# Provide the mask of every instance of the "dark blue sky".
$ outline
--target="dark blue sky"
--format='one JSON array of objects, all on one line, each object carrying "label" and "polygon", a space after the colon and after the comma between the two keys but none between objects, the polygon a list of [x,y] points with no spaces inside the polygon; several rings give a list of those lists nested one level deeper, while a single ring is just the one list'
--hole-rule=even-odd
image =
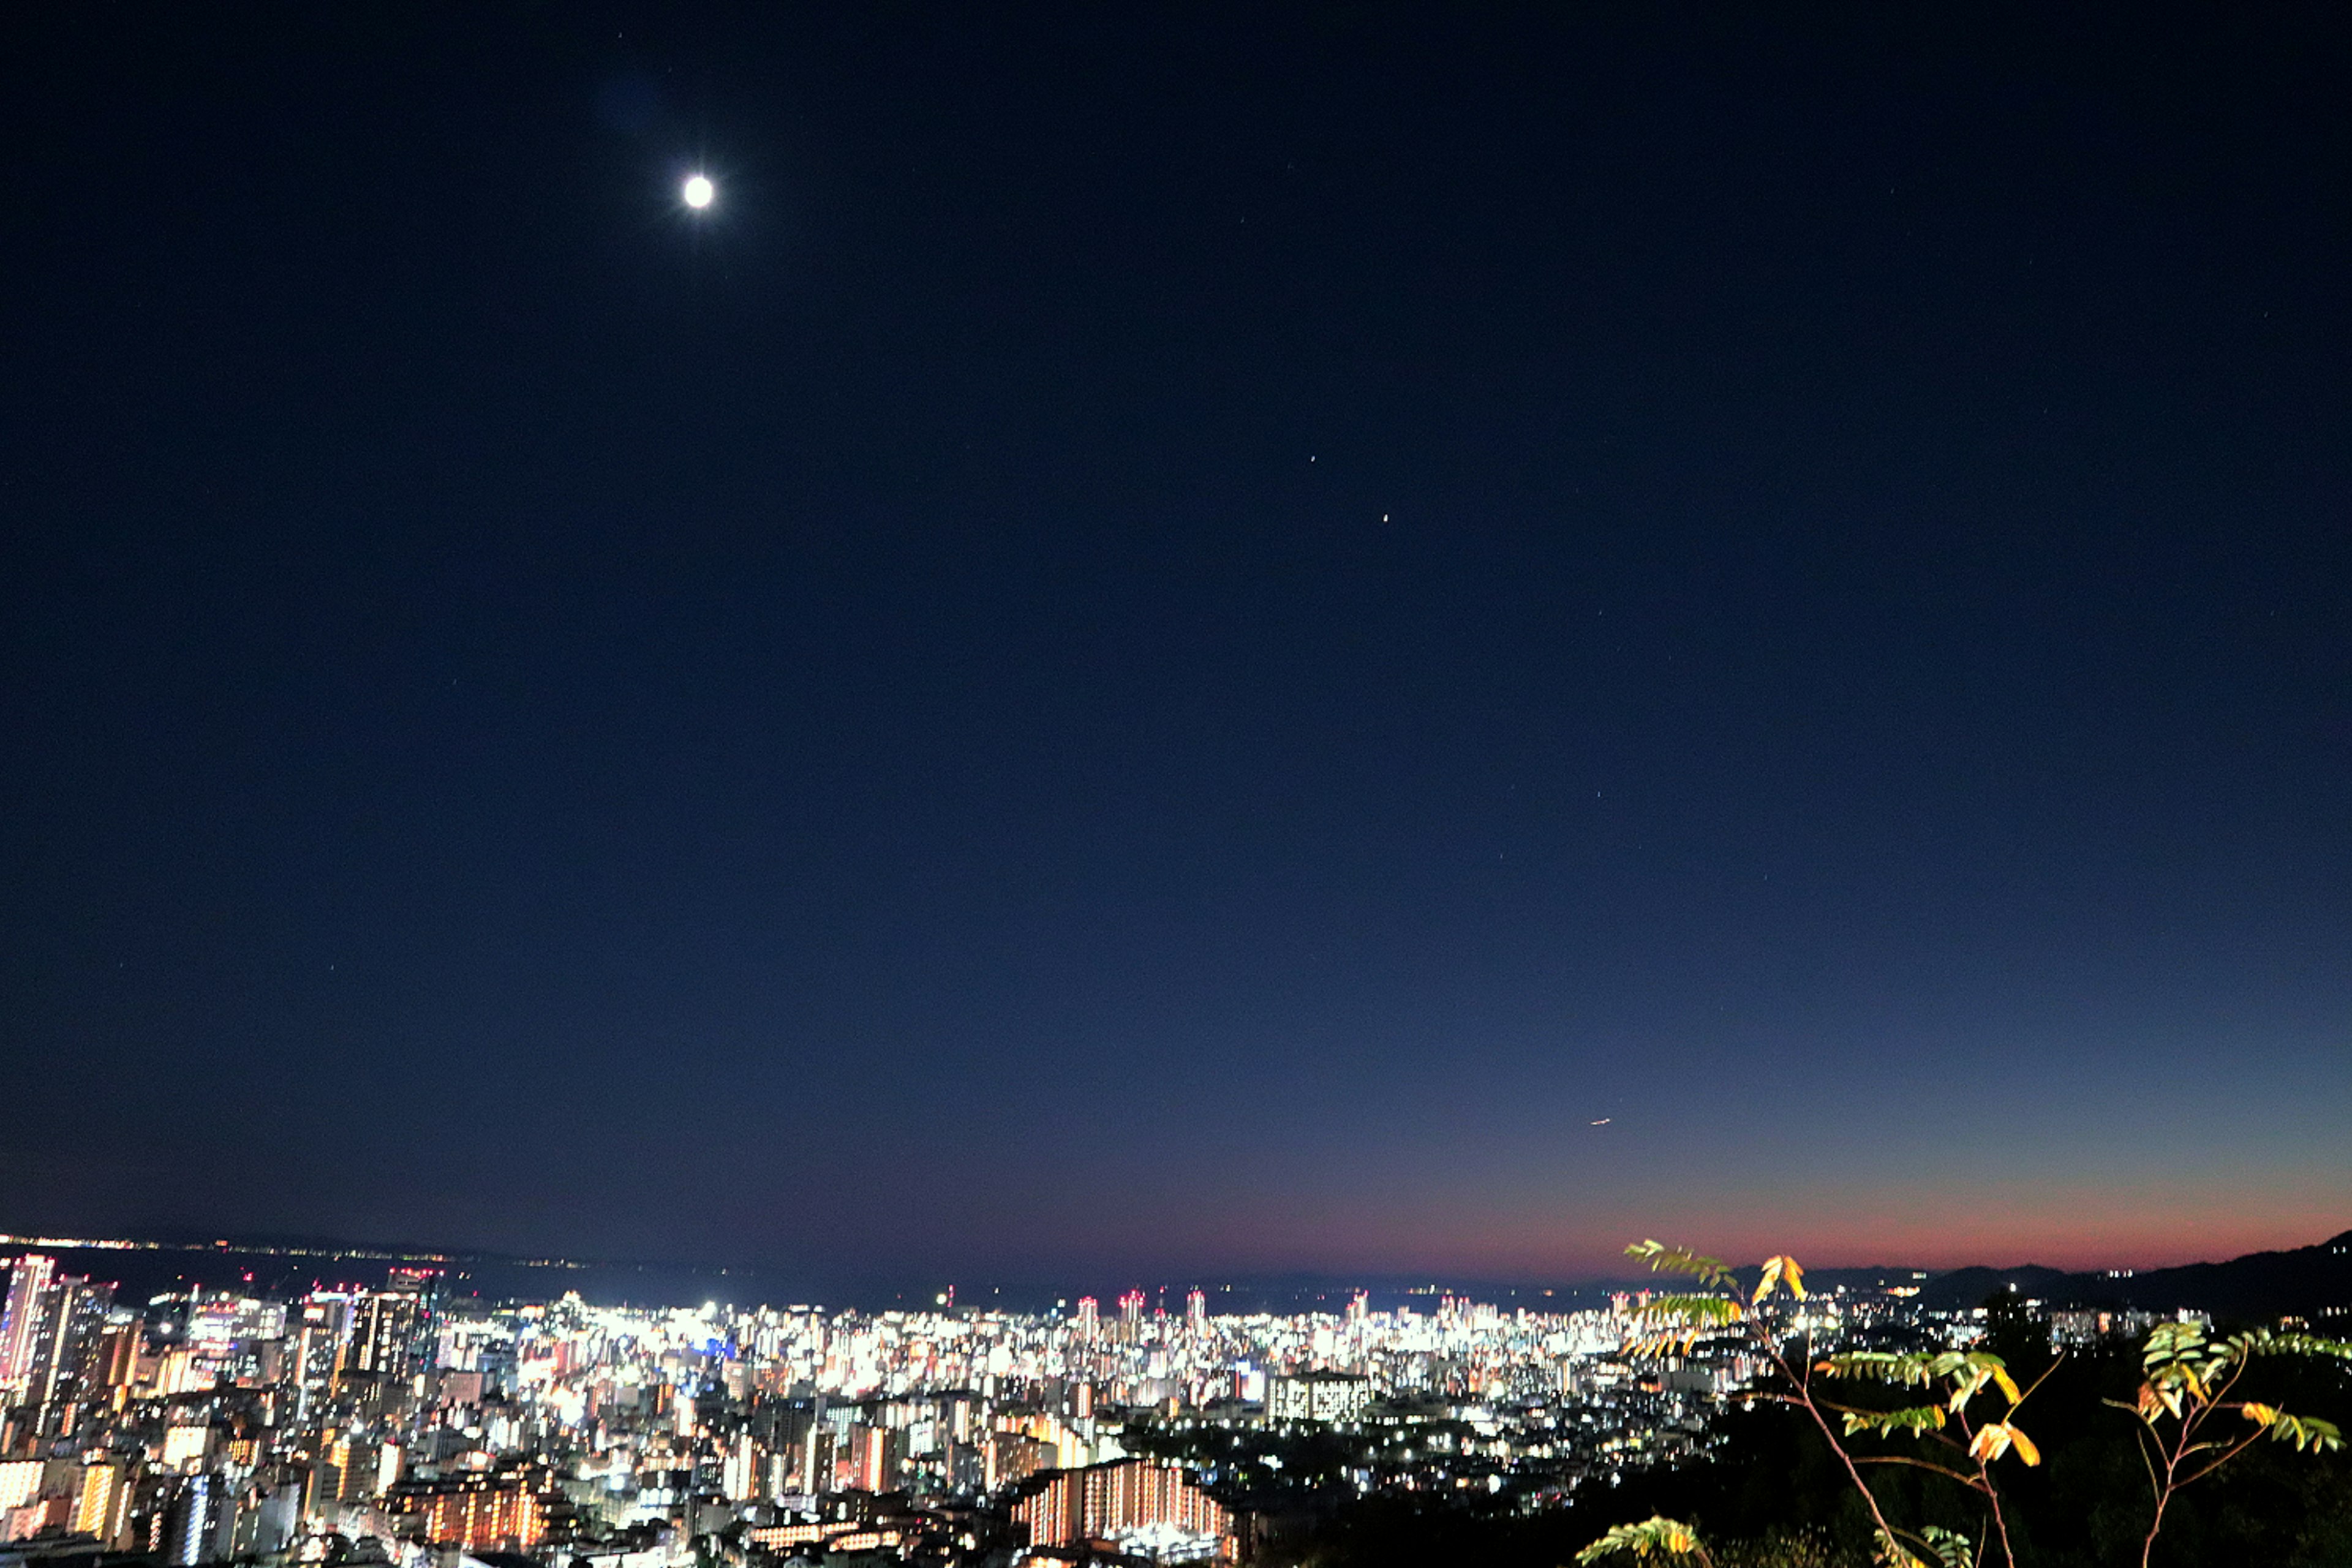
[{"label": "dark blue sky", "polygon": [[[28,12],[0,37],[0,511],[1,1228],[276,1230],[773,1264],[823,1277],[1319,1268],[1574,1276],[1644,1233],[1843,1260],[2150,1262],[2319,1238],[2352,1215],[2352,28],[2333,6],[1983,12],[1894,23],[1866,8],[1309,9],[661,6]],[[721,190],[699,219],[676,195],[696,168]]]}]

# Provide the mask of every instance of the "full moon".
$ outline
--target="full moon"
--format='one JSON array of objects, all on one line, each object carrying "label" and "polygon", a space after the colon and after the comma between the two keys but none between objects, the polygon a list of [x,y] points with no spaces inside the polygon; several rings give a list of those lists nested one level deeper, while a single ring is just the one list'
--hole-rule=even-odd
[{"label": "full moon", "polygon": [[698,174],[685,180],[682,191],[683,200],[688,207],[698,210],[709,207],[715,198],[715,185],[709,177]]}]

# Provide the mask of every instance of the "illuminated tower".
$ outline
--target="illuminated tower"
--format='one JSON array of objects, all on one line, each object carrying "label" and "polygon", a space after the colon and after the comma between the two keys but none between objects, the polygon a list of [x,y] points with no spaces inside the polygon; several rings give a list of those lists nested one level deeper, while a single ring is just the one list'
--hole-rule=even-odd
[{"label": "illuminated tower", "polygon": [[90,1359],[105,1330],[107,1314],[113,1303],[113,1286],[76,1275],[57,1275],[42,1294],[38,1326],[30,1357],[24,1368],[28,1404],[46,1405],[54,1402],[88,1398],[98,1379],[90,1375]]},{"label": "illuminated tower", "polygon": [[730,1501],[744,1502],[758,1500],[765,1489],[762,1484],[765,1455],[748,1431],[739,1433],[727,1451],[721,1468],[721,1491]]},{"label": "illuminated tower", "polygon": [[1129,1343],[1138,1342],[1141,1339],[1142,1318],[1145,1297],[1139,1288],[1122,1294],[1118,1299],[1120,1336],[1122,1341]]},{"label": "illuminated tower", "polygon": [[19,1258],[11,1274],[5,1307],[0,1309],[0,1387],[18,1387],[30,1379],[39,1342],[39,1330],[45,1300],[57,1262],[47,1256],[27,1253]]},{"label": "illuminated tower", "polygon": [[199,1473],[186,1480],[170,1508],[166,1528],[166,1561],[176,1568],[191,1568],[207,1558],[209,1539],[215,1526],[219,1500],[215,1494],[215,1477]]},{"label": "illuminated tower", "polygon": [[384,1290],[365,1295],[356,1306],[348,1368],[381,1379],[399,1379],[427,1367],[435,1345],[439,1278],[436,1271],[394,1268]]},{"label": "illuminated tower", "polygon": [[1082,1339],[1091,1341],[1097,1337],[1099,1330],[1098,1301],[1093,1296],[1084,1296],[1078,1300],[1076,1321],[1078,1333]]},{"label": "illuminated tower", "polygon": [[1187,1330],[1195,1340],[1205,1336],[1207,1322],[1206,1297],[1204,1291],[1196,1288],[1188,1292],[1186,1307]]},{"label": "illuminated tower", "polygon": [[852,1489],[871,1493],[888,1490],[894,1479],[894,1438],[902,1436],[879,1427],[859,1424],[851,1427],[849,1484]]}]

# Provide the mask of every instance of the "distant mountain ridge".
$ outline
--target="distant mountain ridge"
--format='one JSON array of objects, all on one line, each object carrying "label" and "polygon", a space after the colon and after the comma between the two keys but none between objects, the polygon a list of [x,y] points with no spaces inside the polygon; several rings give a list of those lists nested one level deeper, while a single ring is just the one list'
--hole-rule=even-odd
[{"label": "distant mountain ridge", "polygon": [[2289,1315],[2342,1320],[2352,1311],[2352,1229],[2316,1245],[2285,1250],[2259,1252],[2231,1259],[2128,1273],[2070,1272],[2034,1264],[2001,1269],[1979,1265],[1935,1274],[1921,1287],[1920,1304],[1947,1310],[1972,1308],[2005,1289],[2053,1304],[2104,1308],[2135,1308],[2162,1311],[2185,1308],[2200,1310],[2224,1319],[2265,1320]]},{"label": "distant mountain ridge", "polygon": [[[151,1289],[181,1289],[190,1277],[225,1283],[240,1272],[252,1288],[302,1289],[345,1263],[365,1270],[412,1258],[450,1269],[452,1289],[539,1300],[574,1289],[592,1299],[686,1305],[719,1295],[745,1301],[824,1300],[883,1308],[928,1300],[934,1288],[837,1279],[822,1283],[783,1267],[573,1260],[410,1244],[361,1243],[333,1237],[234,1236],[184,1240],[173,1234],[138,1242],[100,1241],[97,1251],[78,1252],[76,1242],[15,1234],[0,1246],[0,1271],[25,1249],[72,1253],[70,1267]],[[2131,1274],[2069,1271],[2036,1264],[1930,1270],[1903,1265],[1808,1269],[1806,1279],[1821,1289],[1916,1286],[1925,1308],[1964,1311],[2005,1290],[2053,1305],[2169,1310],[2192,1307],[2222,1318],[2257,1322],[2291,1315],[2309,1319],[2317,1332],[2352,1337],[2352,1229],[2315,1245]],[[1638,1275],[1555,1285],[1406,1277],[1296,1274],[1231,1276],[1232,1283],[1210,1286],[1212,1311],[1340,1311],[1355,1291],[1370,1290],[1377,1310],[1402,1302],[1428,1312],[1446,1292],[1504,1307],[1563,1311],[1605,1305],[1611,1293],[1672,1288],[1668,1278]],[[1035,1311],[1082,1293],[1066,1283],[1023,1280],[966,1292],[966,1303]],[[1755,1266],[1738,1270],[1753,1282]]]}]

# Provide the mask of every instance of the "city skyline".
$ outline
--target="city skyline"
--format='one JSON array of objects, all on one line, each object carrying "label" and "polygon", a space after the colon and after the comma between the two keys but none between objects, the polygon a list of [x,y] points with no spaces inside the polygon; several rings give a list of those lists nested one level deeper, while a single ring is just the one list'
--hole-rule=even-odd
[{"label": "city skyline", "polygon": [[1565,1281],[1621,1277],[1620,1248],[1644,1236],[1836,1266],[2147,1268],[2309,1244],[2352,1225],[2352,260],[2344,18],[2285,6],[2133,19],[1495,8],[935,13],[620,6],[254,18],[52,8],[13,18],[1,173],[16,224],[0,270],[0,1226],[39,1234],[386,1237],[528,1256],[695,1259],[814,1279],[1149,1281],[1289,1273]]},{"label": "city skyline", "polygon": [[[648,1308],[822,1306],[873,1311],[940,1306],[987,1311],[1094,1313],[1102,1301],[1190,1313],[1211,1303],[1219,1313],[1318,1313],[1351,1300],[1389,1307],[1455,1297],[1567,1311],[1649,1283],[1629,1247],[1612,1270],[1591,1276],[1486,1279],[1356,1272],[1040,1278],[846,1275],[825,1279],[790,1271],[675,1259],[523,1258],[393,1244],[346,1245],[316,1238],[199,1241],[0,1235],[0,1266],[20,1258],[48,1271],[79,1272],[131,1297],[214,1289],[280,1299],[309,1289],[351,1289],[383,1269],[430,1271],[451,1299],[481,1304],[580,1297],[593,1306]],[[1931,1304],[1965,1305],[1988,1287],[2262,1315],[2352,1311],[2334,1300],[2352,1243],[2352,1229],[2294,1246],[2175,1266],[2063,1268],[2024,1259],[1924,1268],[1898,1258],[1855,1266],[1816,1258],[1805,1269],[1823,1288],[1874,1288],[1907,1281],[1921,1285]],[[1733,1257],[1733,1268],[1755,1269],[1759,1260]]]}]

